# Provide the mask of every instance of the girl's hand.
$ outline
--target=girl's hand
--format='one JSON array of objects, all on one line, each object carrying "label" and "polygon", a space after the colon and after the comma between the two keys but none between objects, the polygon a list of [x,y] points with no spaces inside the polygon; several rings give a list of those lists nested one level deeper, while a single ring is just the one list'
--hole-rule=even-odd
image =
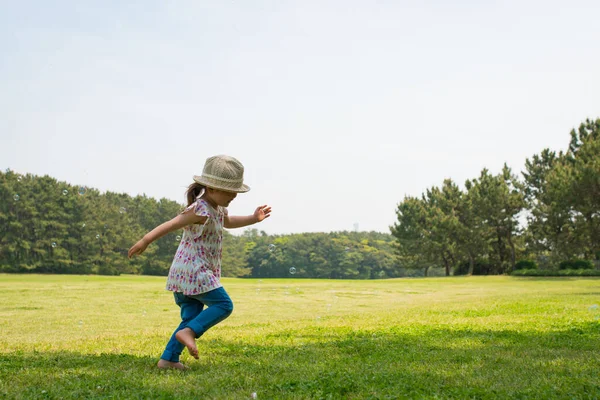
[{"label": "girl's hand", "polygon": [[145,251],[148,246],[148,242],[146,240],[142,239],[139,241],[133,246],[129,249],[128,254],[128,258],[130,258],[135,255],[139,255]]},{"label": "girl's hand", "polygon": [[256,218],[257,222],[260,222],[269,217],[271,212],[271,207],[266,205],[262,205],[262,206],[257,207],[254,213],[254,217]]}]

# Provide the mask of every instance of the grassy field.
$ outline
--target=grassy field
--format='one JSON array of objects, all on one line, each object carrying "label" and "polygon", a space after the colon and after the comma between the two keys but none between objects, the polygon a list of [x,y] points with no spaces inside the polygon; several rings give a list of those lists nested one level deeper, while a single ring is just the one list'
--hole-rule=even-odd
[{"label": "grassy field", "polygon": [[0,275],[0,399],[103,399],[422,399],[595,399],[600,398],[600,307],[600,278],[552,278],[466,277],[364,281],[223,279],[236,307],[232,316],[199,339],[200,360],[194,360],[185,352],[182,361],[191,367],[187,372],[158,370],[154,366],[180,316],[170,293],[163,289],[165,278],[132,276],[109,277],[81,276]]}]

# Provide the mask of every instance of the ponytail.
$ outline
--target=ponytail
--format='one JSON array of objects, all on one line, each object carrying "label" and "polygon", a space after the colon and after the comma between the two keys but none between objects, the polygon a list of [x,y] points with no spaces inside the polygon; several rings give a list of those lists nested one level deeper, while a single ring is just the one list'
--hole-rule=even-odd
[{"label": "ponytail", "polygon": [[188,201],[188,206],[195,202],[197,197],[205,191],[206,187],[203,185],[196,182],[193,182],[188,188],[186,193],[187,203]]}]

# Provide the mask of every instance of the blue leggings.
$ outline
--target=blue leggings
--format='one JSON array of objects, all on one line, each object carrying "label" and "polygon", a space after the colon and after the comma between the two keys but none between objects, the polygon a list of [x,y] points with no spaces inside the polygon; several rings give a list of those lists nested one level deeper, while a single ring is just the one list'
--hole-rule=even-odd
[{"label": "blue leggings", "polygon": [[[195,334],[197,338],[201,336],[210,328],[228,317],[233,312],[233,303],[223,287],[221,287],[202,294],[188,296],[178,292],[174,293],[175,302],[180,308],[181,317],[182,321],[171,337],[160,359],[162,359],[173,362],[179,362],[179,358],[185,346],[176,339],[175,335],[178,331],[187,327],[191,329]],[[203,309],[206,304],[207,308]]]}]

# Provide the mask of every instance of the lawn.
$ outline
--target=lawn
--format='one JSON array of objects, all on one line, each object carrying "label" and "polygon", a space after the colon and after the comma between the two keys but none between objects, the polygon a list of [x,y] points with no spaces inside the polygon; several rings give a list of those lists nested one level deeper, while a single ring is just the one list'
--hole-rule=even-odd
[{"label": "lawn", "polygon": [[355,281],[287,279],[222,279],[236,306],[232,316],[206,333],[198,342],[201,360],[194,360],[185,352],[182,361],[190,367],[189,371],[159,370],[154,366],[180,316],[170,293],[164,290],[165,278],[136,276],[0,275],[0,398],[21,399],[433,399],[600,399],[600,278],[549,278],[465,277]]}]

